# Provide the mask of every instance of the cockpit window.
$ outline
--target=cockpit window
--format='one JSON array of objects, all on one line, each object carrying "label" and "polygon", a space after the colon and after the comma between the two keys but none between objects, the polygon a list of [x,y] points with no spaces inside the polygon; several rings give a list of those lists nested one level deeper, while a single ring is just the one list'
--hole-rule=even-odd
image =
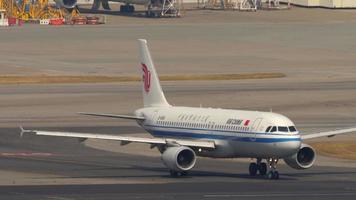
[{"label": "cockpit window", "polygon": [[276,132],[277,130],[278,129],[274,126],[273,126],[270,132]]},{"label": "cockpit window", "polygon": [[292,132],[296,132],[297,131],[295,127],[293,126],[289,126],[289,131]]},{"label": "cockpit window", "polygon": [[279,126],[278,129],[279,132],[289,132],[288,129],[288,127],[283,127]]},{"label": "cockpit window", "polygon": [[270,125],[266,130],[265,132],[269,132],[272,127]]}]

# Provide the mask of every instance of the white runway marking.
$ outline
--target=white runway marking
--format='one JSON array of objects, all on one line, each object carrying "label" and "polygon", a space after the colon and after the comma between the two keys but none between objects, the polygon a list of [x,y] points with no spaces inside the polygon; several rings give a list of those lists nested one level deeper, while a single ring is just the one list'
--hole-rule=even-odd
[{"label": "white runway marking", "polygon": [[289,193],[291,194],[286,193],[282,193],[266,194],[211,194],[205,195],[202,197],[207,198],[223,198],[242,197],[312,197],[331,196],[335,197],[342,196],[356,196],[356,193],[352,192],[354,193],[299,193]]},{"label": "white runway marking", "polygon": [[55,155],[51,153],[39,152],[0,152],[0,157],[6,157],[15,156],[32,157],[41,157],[51,156]]}]

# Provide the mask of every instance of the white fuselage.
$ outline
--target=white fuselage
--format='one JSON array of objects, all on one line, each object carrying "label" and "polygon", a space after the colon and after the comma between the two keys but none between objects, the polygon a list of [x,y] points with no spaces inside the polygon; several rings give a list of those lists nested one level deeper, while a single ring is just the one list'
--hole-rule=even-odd
[{"label": "white fuselage", "polygon": [[[171,107],[152,107],[139,109],[135,112],[136,116],[144,116],[147,120],[140,124],[142,127],[155,137],[204,140],[213,140],[216,145],[216,149],[208,151],[206,150],[196,150],[197,155],[201,156],[225,158],[234,157],[283,158],[294,154],[299,150],[301,143],[300,134],[295,129],[293,122],[286,117],[275,113],[265,112],[234,110],[206,108],[180,107]],[[274,131],[271,130],[275,127]]]}]

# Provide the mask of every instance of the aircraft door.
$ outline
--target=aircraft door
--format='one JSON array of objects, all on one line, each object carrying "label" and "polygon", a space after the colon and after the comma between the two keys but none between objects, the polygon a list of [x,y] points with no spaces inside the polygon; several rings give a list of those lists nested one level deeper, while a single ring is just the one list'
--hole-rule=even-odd
[{"label": "aircraft door", "polygon": [[156,124],[158,120],[157,117],[158,119],[158,110],[155,110],[153,114],[152,115],[152,119],[151,117],[152,121],[149,123],[153,124]]},{"label": "aircraft door", "polygon": [[257,140],[256,139],[256,137],[258,130],[259,126],[261,125],[262,119],[263,118],[257,118],[253,123],[253,124],[251,128],[251,132],[255,133],[253,135],[253,141]]}]

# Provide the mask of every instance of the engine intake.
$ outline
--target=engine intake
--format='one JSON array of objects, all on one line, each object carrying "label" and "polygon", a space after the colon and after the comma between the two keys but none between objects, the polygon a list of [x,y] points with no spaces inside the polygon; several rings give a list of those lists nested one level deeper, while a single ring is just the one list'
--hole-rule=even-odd
[{"label": "engine intake", "polygon": [[289,166],[295,169],[306,169],[310,168],[314,164],[316,157],[316,153],[314,149],[309,145],[305,144],[302,144],[298,152],[295,154],[289,157],[284,159],[285,163]]},{"label": "engine intake", "polygon": [[179,147],[170,147],[166,149],[163,153],[161,158],[162,158],[163,163],[170,169],[176,171],[187,171],[193,168],[195,164],[196,160],[196,156],[194,151],[188,147],[181,146]]}]

